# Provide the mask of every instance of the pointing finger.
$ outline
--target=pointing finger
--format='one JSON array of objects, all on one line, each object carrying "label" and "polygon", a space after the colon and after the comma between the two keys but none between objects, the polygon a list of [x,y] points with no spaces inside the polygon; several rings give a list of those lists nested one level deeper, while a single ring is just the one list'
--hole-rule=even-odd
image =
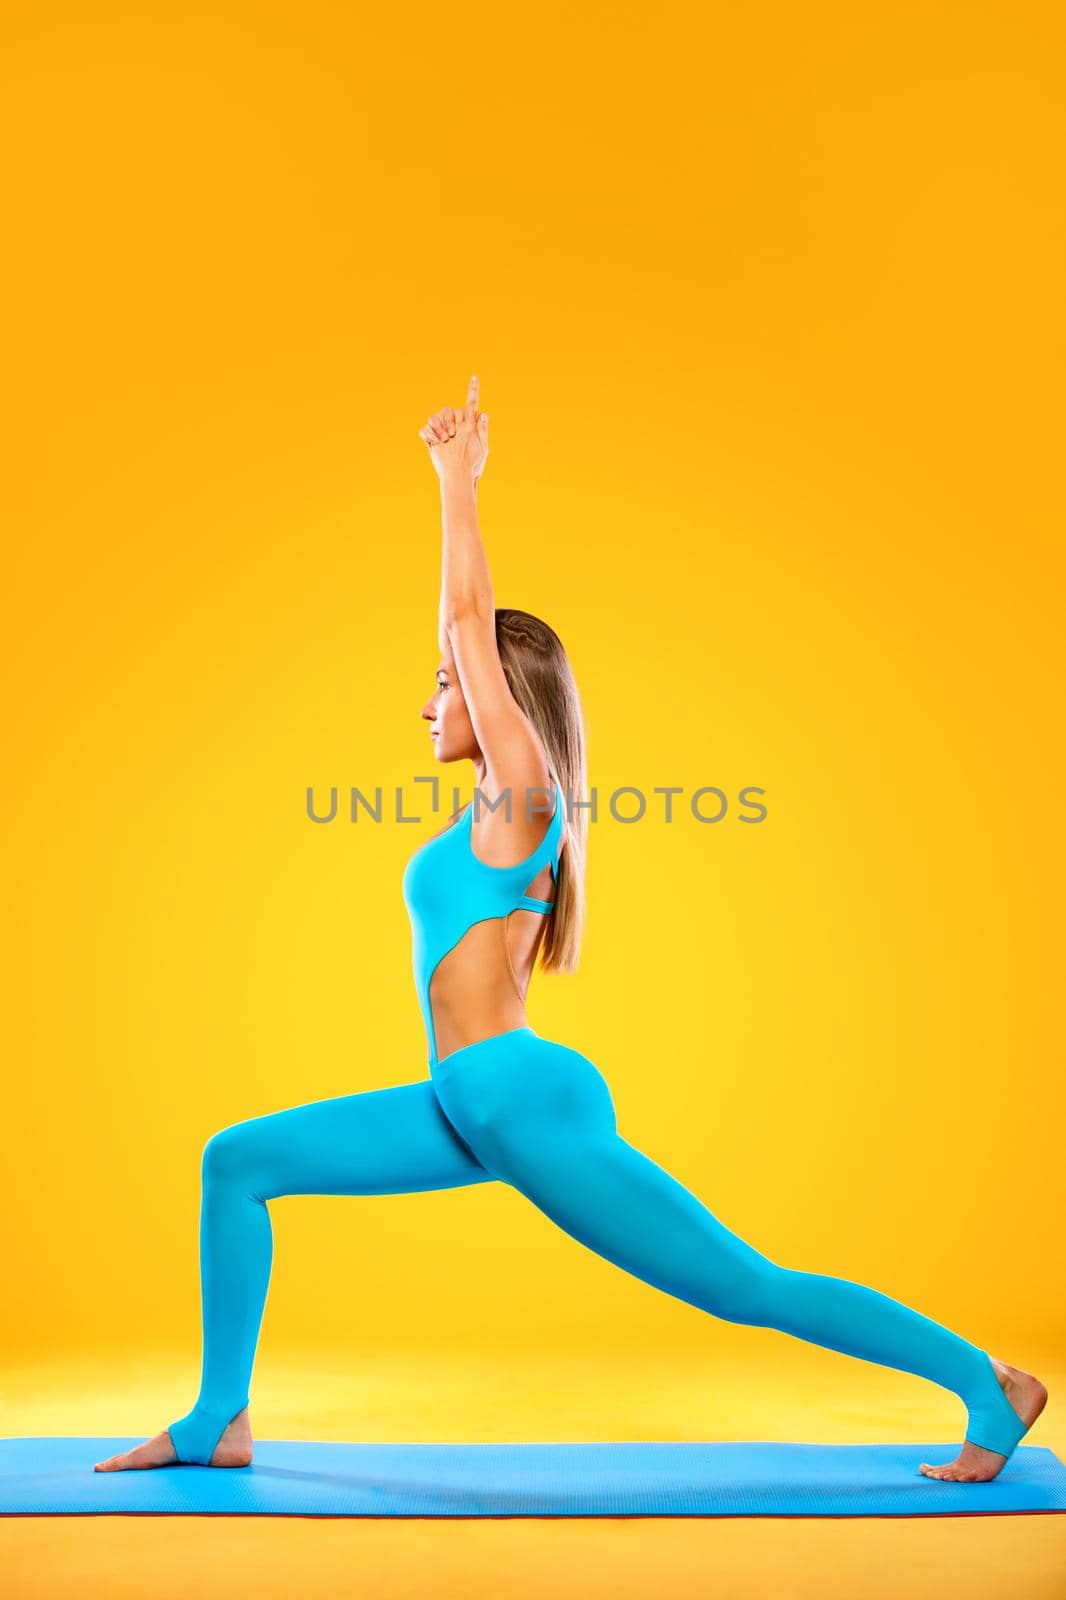
[{"label": "pointing finger", "polygon": [[465,409],[465,420],[470,423],[474,423],[477,417],[478,409],[479,387],[477,375],[473,375],[470,379]]}]

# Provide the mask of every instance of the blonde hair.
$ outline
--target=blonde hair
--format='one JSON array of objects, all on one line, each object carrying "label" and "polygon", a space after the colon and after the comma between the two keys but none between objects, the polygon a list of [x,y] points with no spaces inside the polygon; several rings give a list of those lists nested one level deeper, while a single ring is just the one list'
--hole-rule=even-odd
[{"label": "blonde hair", "polygon": [[512,695],[534,727],[544,747],[553,780],[558,787],[566,846],[559,863],[555,902],[540,950],[540,966],[546,971],[571,972],[577,969],[585,917],[585,872],[587,841],[587,809],[571,804],[586,800],[587,774],[583,714],[574,675],[560,638],[548,624],[527,612],[511,608],[495,608],[495,630],[500,661]]}]

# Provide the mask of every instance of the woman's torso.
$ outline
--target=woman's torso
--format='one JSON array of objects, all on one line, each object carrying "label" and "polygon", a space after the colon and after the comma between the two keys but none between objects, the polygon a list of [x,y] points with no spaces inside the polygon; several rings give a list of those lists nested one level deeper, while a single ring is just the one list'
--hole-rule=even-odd
[{"label": "woman's torso", "polygon": [[403,890],[413,929],[415,977],[426,1030],[430,1065],[467,1045],[525,1024],[525,1001],[536,956],[557,891],[557,870],[565,833],[562,793],[555,784],[550,819],[538,845],[518,863],[499,865],[482,859],[481,849],[506,850],[508,828],[497,825],[492,841],[481,844],[487,814],[474,819],[470,805],[414,854],[405,868]]}]

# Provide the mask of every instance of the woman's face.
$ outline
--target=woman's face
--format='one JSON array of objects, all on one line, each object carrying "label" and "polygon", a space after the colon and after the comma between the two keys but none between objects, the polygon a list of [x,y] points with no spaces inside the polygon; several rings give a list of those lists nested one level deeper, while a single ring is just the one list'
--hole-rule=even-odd
[{"label": "woman's face", "polygon": [[430,735],[438,763],[477,758],[479,751],[473,727],[462,692],[450,645],[441,657],[436,673],[437,688],[420,715],[430,723]]}]

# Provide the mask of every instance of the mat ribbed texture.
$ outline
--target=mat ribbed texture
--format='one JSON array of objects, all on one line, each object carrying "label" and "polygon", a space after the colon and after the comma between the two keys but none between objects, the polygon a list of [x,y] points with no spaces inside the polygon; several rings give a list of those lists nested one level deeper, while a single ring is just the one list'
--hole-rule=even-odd
[{"label": "mat ribbed texture", "polygon": [[1066,1511],[1066,1466],[1047,1448],[1020,1445],[997,1479],[985,1484],[950,1484],[927,1479],[918,1471],[918,1462],[945,1463],[959,1453],[957,1444],[817,1444],[786,1442],[625,1442],[441,1443],[257,1441],[252,1466],[236,1469],[181,1466],[97,1474],[92,1463],[142,1442],[142,1437],[36,1437],[0,1439],[0,1513],[9,1515],[118,1513],[418,1517],[653,1516],[893,1516]]}]

